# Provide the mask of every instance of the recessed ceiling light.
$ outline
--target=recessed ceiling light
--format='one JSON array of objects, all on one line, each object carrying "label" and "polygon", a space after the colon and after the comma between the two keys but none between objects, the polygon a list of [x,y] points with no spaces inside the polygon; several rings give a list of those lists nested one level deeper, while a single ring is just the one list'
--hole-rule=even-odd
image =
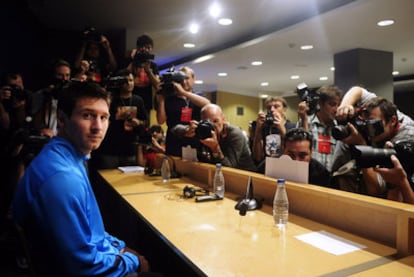
[{"label": "recessed ceiling light", "polygon": [[313,45],[303,45],[299,48],[302,50],[308,50],[313,49]]},{"label": "recessed ceiling light", "polygon": [[203,84],[203,80],[195,80],[195,84]]},{"label": "recessed ceiling light", "polygon": [[259,85],[264,86],[269,86],[269,83],[267,82],[263,82]]},{"label": "recessed ceiling light", "polygon": [[267,98],[268,96],[268,94],[262,94],[261,93],[260,98]]},{"label": "recessed ceiling light", "polygon": [[206,55],[198,58],[193,61],[193,64],[201,63],[208,60],[213,58],[215,56],[211,54],[210,55]]},{"label": "recessed ceiling light", "polygon": [[232,20],[228,18],[222,18],[218,20],[218,22],[220,25],[224,25],[225,26],[230,25],[232,24]]},{"label": "recessed ceiling light", "polygon": [[199,25],[195,23],[191,23],[193,24],[190,24],[189,29],[190,32],[194,34],[198,33],[199,29]]},{"label": "recessed ceiling light", "polygon": [[300,76],[298,75],[292,75],[290,78],[290,79],[295,80],[300,78]]},{"label": "recessed ceiling light", "polygon": [[221,7],[216,3],[214,3],[210,6],[209,11],[210,15],[215,18],[216,18],[220,15],[221,11]]},{"label": "recessed ceiling light", "polygon": [[394,76],[399,75],[399,72],[397,71],[393,71],[392,74]]},{"label": "recessed ceiling light", "polygon": [[324,81],[328,80],[328,77],[327,76],[323,76],[319,78],[319,80]]},{"label": "recessed ceiling light", "polygon": [[386,20],[382,20],[378,22],[377,23],[378,26],[382,27],[389,26],[394,24],[394,20],[390,19]]},{"label": "recessed ceiling light", "polygon": [[184,46],[186,48],[194,48],[195,46],[195,44],[191,43],[184,43],[183,47]]},{"label": "recessed ceiling light", "polygon": [[262,61],[253,61],[251,64],[251,65],[256,66],[262,65]]},{"label": "recessed ceiling light", "polygon": [[335,67],[330,67],[331,72],[332,71],[335,71]]},{"label": "recessed ceiling light", "polygon": [[227,75],[227,73],[225,72],[221,72],[217,74],[218,76],[222,77],[226,77]]}]

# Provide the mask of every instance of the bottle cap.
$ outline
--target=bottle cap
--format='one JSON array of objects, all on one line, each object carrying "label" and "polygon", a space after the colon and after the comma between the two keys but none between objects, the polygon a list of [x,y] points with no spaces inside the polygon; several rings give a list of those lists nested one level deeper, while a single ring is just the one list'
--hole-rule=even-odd
[{"label": "bottle cap", "polygon": [[220,163],[216,163],[216,167],[222,167],[222,164]]},{"label": "bottle cap", "polygon": [[279,178],[278,180],[277,178],[277,183],[280,184],[284,184],[285,183],[285,179],[281,178]]}]

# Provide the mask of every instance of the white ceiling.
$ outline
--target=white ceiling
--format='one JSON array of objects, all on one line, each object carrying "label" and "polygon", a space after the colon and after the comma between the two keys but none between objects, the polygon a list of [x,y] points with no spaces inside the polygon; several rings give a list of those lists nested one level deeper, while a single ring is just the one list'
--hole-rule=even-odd
[{"label": "white ceiling", "polygon": [[[155,41],[155,60],[160,67],[167,68],[173,64],[178,67],[182,64],[192,67],[195,71],[197,79],[203,80],[205,90],[213,89],[247,95],[258,96],[263,93],[269,94],[290,95],[298,83],[305,82],[311,87],[334,83],[332,68],[334,54],[356,48],[364,48],[394,52],[394,70],[400,71],[400,75],[414,75],[414,37],[411,30],[414,26],[414,0],[253,0],[214,0],[223,6],[223,16],[233,19],[233,25],[223,27],[208,15],[208,8],[212,0],[28,0],[30,8],[46,27],[56,29],[81,30],[86,26],[94,26],[99,30],[125,29],[127,34],[127,49],[134,48],[136,37],[144,33],[149,34]],[[380,28],[375,25],[381,19],[393,19],[396,23],[390,27]],[[200,32],[195,35],[189,33],[187,29],[190,22],[197,22],[200,26]],[[196,58],[207,54],[213,54],[214,58],[199,64],[191,63]],[[315,49],[305,51],[298,49],[303,44],[313,44]],[[190,49],[182,48],[185,42],[193,42],[197,47]],[[264,65],[254,67],[250,63],[256,60],[262,60]],[[227,72],[228,76],[224,78],[216,76],[218,72]],[[291,80],[290,75],[300,75],[300,80]],[[328,81],[319,81],[320,76],[328,76]],[[261,87],[260,82],[270,82],[268,87]]]}]

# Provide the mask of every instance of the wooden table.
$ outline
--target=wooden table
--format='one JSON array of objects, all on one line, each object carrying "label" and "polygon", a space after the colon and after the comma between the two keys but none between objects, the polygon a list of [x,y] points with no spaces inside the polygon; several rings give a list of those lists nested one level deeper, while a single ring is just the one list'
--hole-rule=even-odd
[{"label": "wooden table", "polygon": [[[402,268],[399,262],[393,260],[397,249],[383,244],[291,213],[286,230],[281,230],[274,226],[270,206],[265,205],[261,210],[248,212],[243,218],[234,208],[236,195],[228,191],[224,200],[211,202],[197,203],[192,199],[182,199],[182,188],[187,185],[208,185],[199,181],[195,182],[191,178],[173,179],[167,184],[162,182],[160,177],[151,177],[140,174],[124,174],[113,170],[99,172],[102,176],[123,199],[155,230],[166,240],[171,248],[190,261],[203,273],[210,276],[345,276],[358,273],[369,274],[370,270],[374,270],[393,265],[402,272],[413,270],[412,264]],[[366,246],[366,248],[342,255],[335,255],[319,249],[299,240],[296,236],[322,230],[350,241]]]}]

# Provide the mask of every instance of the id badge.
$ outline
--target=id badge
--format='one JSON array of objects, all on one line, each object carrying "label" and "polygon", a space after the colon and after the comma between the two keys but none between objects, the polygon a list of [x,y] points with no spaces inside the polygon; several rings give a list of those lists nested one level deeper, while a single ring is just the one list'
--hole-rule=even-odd
[{"label": "id badge", "polygon": [[192,118],[192,108],[187,107],[183,107],[181,110],[181,122],[190,122]]},{"label": "id badge", "polygon": [[330,136],[323,135],[319,134],[318,137],[318,152],[324,154],[330,154],[331,152],[331,140]]}]

